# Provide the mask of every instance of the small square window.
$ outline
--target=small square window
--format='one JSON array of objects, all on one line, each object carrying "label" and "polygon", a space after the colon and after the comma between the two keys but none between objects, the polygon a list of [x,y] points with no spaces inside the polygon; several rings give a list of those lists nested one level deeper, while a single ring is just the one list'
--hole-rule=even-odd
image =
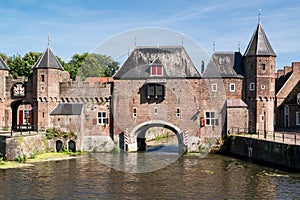
[{"label": "small square window", "polygon": [[235,92],[235,83],[231,83],[230,86],[230,92]]},{"label": "small square window", "polygon": [[97,121],[99,125],[103,125],[107,124],[107,113],[105,112],[98,112],[98,120]]},{"label": "small square window", "polygon": [[205,121],[206,125],[207,126],[217,126],[218,124],[218,119],[216,117],[215,112],[207,112],[205,113],[206,119]]},{"label": "small square window", "polygon": [[253,82],[251,82],[249,87],[250,91],[254,91],[255,89],[255,83]]},{"label": "small square window", "polygon": [[212,84],[212,91],[215,92],[217,91],[217,84]]}]

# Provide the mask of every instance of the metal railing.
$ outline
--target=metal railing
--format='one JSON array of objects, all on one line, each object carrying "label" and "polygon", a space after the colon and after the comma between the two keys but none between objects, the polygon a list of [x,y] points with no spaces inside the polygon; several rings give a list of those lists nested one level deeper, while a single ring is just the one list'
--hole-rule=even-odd
[{"label": "metal railing", "polygon": [[296,132],[284,131],[285,130],[278,131],[254,130],[255,131],[246,128],[232,127],[231,128],[228,134],[236,135],[253,138],[270,141],[287,144],[300,145],[300,133]]},{"label": "metal railing", "polygon": [[6,133],[10,133],[10,136],[21,135],[29,135],[38,133],[38,126],[36,125],[32,125],[28,124],[24,125],[18,124],[20,125],[11,126]]}]

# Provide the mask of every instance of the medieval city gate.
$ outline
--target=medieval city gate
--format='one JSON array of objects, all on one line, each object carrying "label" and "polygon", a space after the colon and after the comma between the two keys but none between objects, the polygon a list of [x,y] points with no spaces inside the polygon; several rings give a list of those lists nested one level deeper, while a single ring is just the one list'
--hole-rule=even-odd
[{"label": "medieval city gate", "polygon": [[[137,125],[129,132],[128,130],[128,151],[136,151],[134,150],[141,151],[145,151],[146,149],[146,132],[151,128],[156,127],[160,127],[165,128],[171,131],[176,135],[178,143],[178,150],[179,152],[183,152],[187,149],[185,144],[184,143],[184,133],[176,126],[171,123],[161,120],[150,120]],[[126,134],[125,132],[125,136],[126,138]]]}]

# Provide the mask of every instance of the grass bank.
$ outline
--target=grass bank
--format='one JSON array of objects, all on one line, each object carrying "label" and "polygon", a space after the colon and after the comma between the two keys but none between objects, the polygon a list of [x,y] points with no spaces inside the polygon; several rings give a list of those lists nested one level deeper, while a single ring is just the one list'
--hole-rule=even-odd
[{"label": "grass bank", "polygon": [[26,159],[21,162],[15,161],[1,161],[0,164],[0,169],[7,169],[14,168],[29,167],[34,165],[31,163],[39,162],[51,161],[58,160],[63,160],[76,158],[76,156],[84,154],[83,152],[69,153],[71,152],[48,152],[50,153],[45,153],[39,154],[31,158]]}]

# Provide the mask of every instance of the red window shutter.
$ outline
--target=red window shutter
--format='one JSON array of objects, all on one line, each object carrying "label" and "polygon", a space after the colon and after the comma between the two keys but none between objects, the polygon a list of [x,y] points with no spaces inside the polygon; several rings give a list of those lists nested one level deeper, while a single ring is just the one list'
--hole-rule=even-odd
[{"label": "red window shutter", "polygon": [[152,68],[152,70],[151,74],[154,75],[158,74],[157,73],[157,67],[156,66],[152,66],[151,70]]},{"label": "red window shutter", "polygon": [[19,124],[23,124],[23,110],[19,110]]},{"label": "red window shutter", "polygon": [[29,115],[30,113],[30,118],[29,122],[32,126],[33,122],[33,113],[31,109],[30,111]]},{"label": "red window shutter", "polygon": [[162,75],[162,66],[157,66],[157,75]]}]

